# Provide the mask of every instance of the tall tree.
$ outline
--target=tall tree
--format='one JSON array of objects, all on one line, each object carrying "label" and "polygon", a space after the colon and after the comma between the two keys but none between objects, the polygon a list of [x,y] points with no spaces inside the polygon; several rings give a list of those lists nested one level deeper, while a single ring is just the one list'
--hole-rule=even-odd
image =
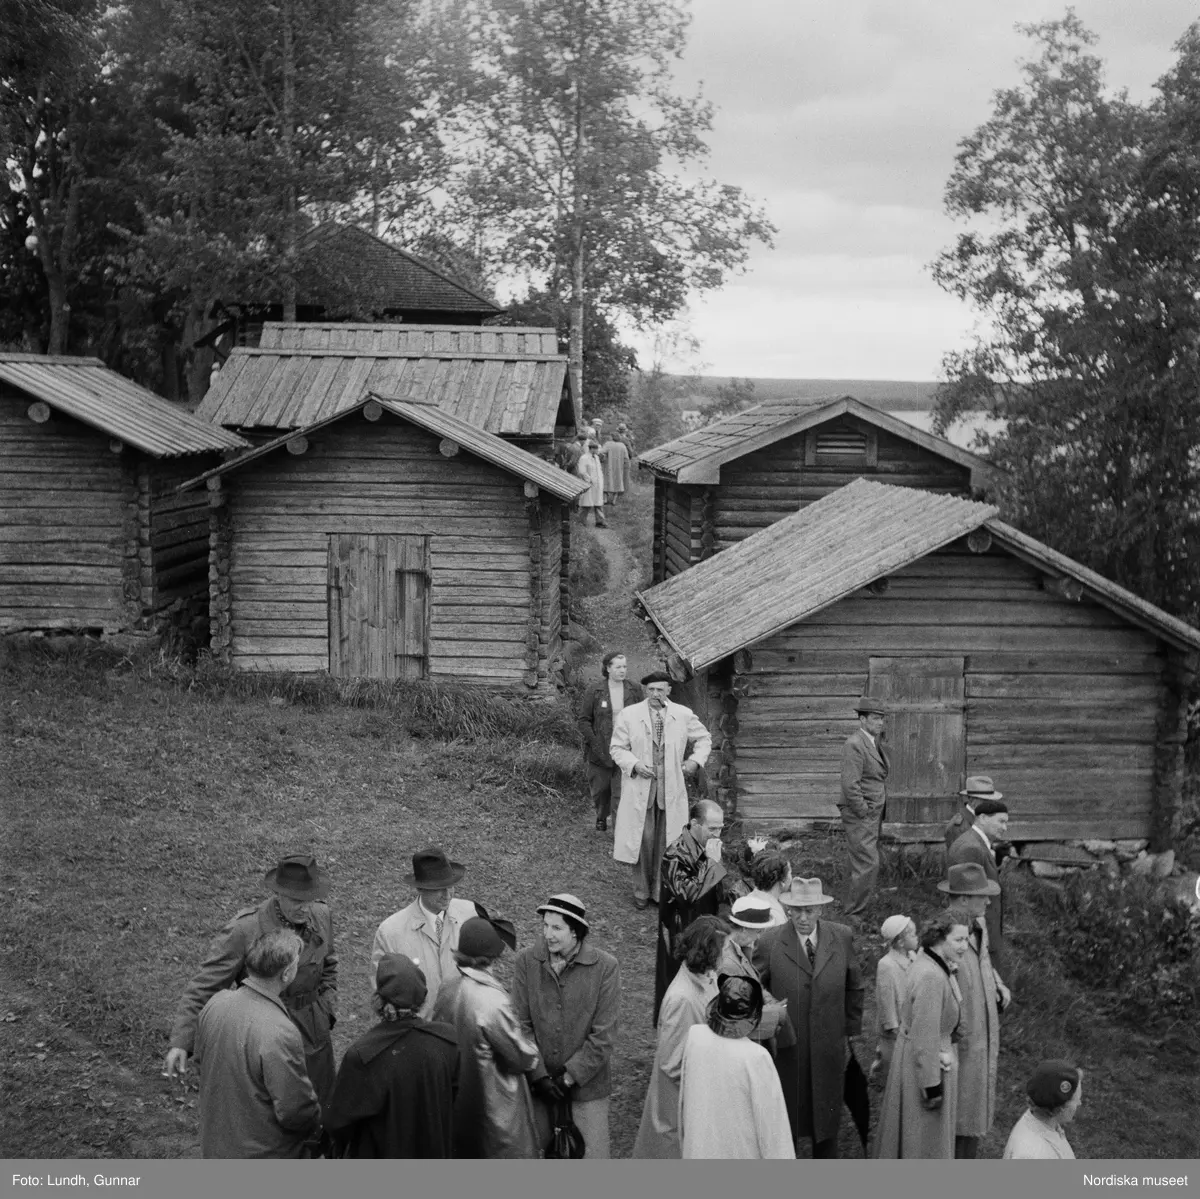
[{"label": "tall tree", "polygon": [[1179,44],[1180,62],[1151,106],[1139,106],[1105,87],[1102,62],[1090,51],[1096,40],[1071,11],[1063,20],[1024,27],[1038,54],[1022,64],[1022,86],[997,93],[992,118],[963,141],[945,193],[948,213],[973,225],[933,264],[936,281],[980,311],[985,332],[965,351],[946,355],[938,418],[943,429],[965,411],[984,411],[999,421],[998,430],[980,439],[1010,476],[1002,497],[1007,516],[1035,535],[1189,620],[1200,616],[1200,340],[1200,246],[1194,146],[1200,142],[1200,107],[1195,86],[1200,43],[1194,30]]},{"label": "tall tree", "polygon": [[774,230],[760,209],[739,189],[712,181],[688,182],[681,173],[702,163],[708,152],[702,137],[711,128],[712,108],[699,97],[680,97],[673,88],[671,69],[684,50],[688,20],[680,0],[464,0],[477,70],[477,91],[458,130],[466,168],[458,179],[459,218],[486,231],[485,244],[500,265],[523,272],[568,304],[570,379],[577,415],[582,413],[585,326],[588,309],[642,323],[664,322],[681,309],[690,290],[714,289],[745,261],[751,241],[770,243]]}]

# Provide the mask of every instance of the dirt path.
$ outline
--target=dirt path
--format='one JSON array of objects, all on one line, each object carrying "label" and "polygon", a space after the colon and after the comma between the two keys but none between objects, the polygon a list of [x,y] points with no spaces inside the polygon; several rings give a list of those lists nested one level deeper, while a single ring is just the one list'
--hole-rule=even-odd
[{"label": "dirt path", "polygon": [[583,659],[583,674],[589,681],[598,677],[601,657],[610,650],[619,649],[625,652],[629,665],[629,678],[636,680],[660,665],[648,624],[637,617],[632,610],[632,596],[640,582],[638,566],[616,522],[622,518],[617,515],[607,528],[594,530],[608,557],[609,571],[608,587],[606,594],[577,601],[577,607],[582,621],[599,644]]},{"label": "dirt path", "polygon": [[195,1130],[195,1071],[186,1088],[148,1072],[144,1078],[111,1060],[91,1042],[48,1014],[59,995],[50,996],[20,987],[0,969],[0,1095],[0,1158],[175,1158],[200,1156]]}]

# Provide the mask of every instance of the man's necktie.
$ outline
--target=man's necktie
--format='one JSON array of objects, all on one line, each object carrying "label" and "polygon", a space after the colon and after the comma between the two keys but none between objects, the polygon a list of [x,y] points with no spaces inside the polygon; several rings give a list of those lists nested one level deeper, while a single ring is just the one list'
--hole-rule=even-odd
[{"label": "man's necktie", "polygon": [[654,741],[659,744],[662,741],[663,733],[663,717],[661,709],[655,709],[653,715],[653,731]]},{"label": "man's necktie", "polygon": [[815,952],[811,938],[805,938],[805,948],[810,964],[815,964]]},{"label": "man's necktie", "polygon": [[441,945],[442,937],[444,918],[444,913],[440,912],[435,916],[436,936],[439,946]]}]

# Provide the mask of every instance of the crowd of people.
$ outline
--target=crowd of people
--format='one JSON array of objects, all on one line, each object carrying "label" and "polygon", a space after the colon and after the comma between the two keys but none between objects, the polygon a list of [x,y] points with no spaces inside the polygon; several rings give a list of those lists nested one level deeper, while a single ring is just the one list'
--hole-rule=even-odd
[{"label": "crowd of people", "polygon": [[[1008,812],[989,778],[969,779],[940,889],[947,906],[921,925],[902,913],[883,921],[875,988],[876,1054],[865,1077],[851,1047],[863,1030],[865,986],[856,945],[862,919],[827,920],[831,897],[820,878],[795,877],[788,857],[761,838],[751,839],[747,876],[723,860],[724,809],[687,785],[701,773],[712,741],[695,712],[670,700],[671,679],[657,671],[632,684],[624,655],[612,653],[578,710],[598,831],[615,809],[612,857],[630,867],[633,908],[658,907],[653,1020],[657,1041],[633,1156],[643,1158],[794,1158],[807,1141],[814,1158],[837,1158],[843,1110],[848,1107],[865,1149],[882,1158],[972,1158],[995,1121],[1001,1015],[1013,999],[998,966],[1000,888],[995,852]],[[264,876],[270,898],[234,914],[178,1003],[166,1062],[168,1076],[200,1063],[200,1146],[205,1157],[609,1157],[614,1044],[621,1008],[621,967],[616,957],[594,943],[586,904],[573,893],[552,894],[537,906],[542,935],[520,948],[514,924],[455,894],[467,870],[431,845],[412,856],[412,902],[379,923],[370,957],[377,1023],[350,1045],[336,1071],[332,1043],[338,981],[326,876],[311,855],[290,855]],[[875,883],[879,824],[888,768],[877,704],[865,697],[843,757],[843,803],[857,832],[848,838],[851,880],[844,910],[860,912]],[[1083,1074],[1069,1062],[1047,1061],[1028,1083],[1030,1106],[1008,1138],[1005,1157],[1073,1157],[1063,1130],[1080,1106]],[[869,1076],[880,1094],[878,1123],[871,1147]],[[506,953],[513,956],[509,988],[495,970]]]}]

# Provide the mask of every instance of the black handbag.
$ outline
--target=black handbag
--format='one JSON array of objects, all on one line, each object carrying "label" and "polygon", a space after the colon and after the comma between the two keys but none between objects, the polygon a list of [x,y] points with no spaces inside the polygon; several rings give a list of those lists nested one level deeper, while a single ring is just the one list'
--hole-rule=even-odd
[{"label": "black handbag", "polygon": [[583,1135],[573,1120],[572,1106],[569,1099],[563,1099],[555,1102],[552,1113],[552,1132],[545,1149],[545,1158],[550,1159],[580,1159],[584,1157],[586,1146]]}]

